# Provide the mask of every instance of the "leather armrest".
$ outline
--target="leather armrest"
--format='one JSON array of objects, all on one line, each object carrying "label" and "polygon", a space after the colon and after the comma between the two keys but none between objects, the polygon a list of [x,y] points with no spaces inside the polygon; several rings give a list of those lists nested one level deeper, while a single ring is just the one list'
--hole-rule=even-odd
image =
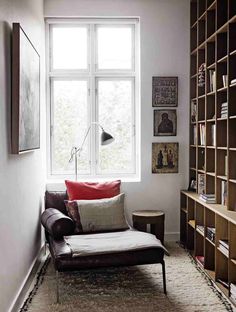
[{"label": "leather armrest", "polygon": [[69,217],[65,215],[58,210],[53,208],[48,208],[42,213],[41,218],[41,222],[44,227],[49,234],[55,239],[60,239],[67,235],[71,235],[74,233],[75,225],[73,220]]}]

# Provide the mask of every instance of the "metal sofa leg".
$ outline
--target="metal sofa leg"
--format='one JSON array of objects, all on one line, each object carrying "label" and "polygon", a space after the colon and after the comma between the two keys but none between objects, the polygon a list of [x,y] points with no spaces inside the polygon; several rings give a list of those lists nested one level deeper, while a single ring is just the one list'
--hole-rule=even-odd
[{"label": "metal sofa leg", "polygon": [[165,262],[164,261],[160,264],[162,264],[162,268],[163,282],[163,286],[164,294],[166,295],[167,294],[166,285],[166,277],[165,266]]},{"label": "metal sofa leg", "polygon": [[56,303],[60,303],[59,296],[59,272],[60,271],[56,270]]}]

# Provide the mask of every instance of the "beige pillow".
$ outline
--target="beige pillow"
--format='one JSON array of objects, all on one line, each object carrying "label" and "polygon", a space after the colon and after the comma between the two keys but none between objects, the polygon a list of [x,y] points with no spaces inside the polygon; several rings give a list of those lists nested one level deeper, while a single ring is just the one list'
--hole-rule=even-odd
[{"label": "beige pillow", "polygon": [[103,231],[122,230],[129,228],[124,215],[124,199],[125,195],[123,193],[114,197],[95,200],[81,200],[67,201],[66,205],[69,216],[75,221],[76,225],[76,232],[78,233],[99,232]]}]

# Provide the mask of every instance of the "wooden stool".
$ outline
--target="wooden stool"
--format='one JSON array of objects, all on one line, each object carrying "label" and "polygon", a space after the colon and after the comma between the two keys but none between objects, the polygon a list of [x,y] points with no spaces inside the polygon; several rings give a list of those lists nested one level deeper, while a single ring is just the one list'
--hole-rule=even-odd
[{"label": "wooden stool", "polygon": [[150,230],[152,234],[154,234],[164,245],[164,224],[165,216],[164,212],[157,210],[144,210],[140,211],[135,211],[132,213],[133,223],[133,227],[138,230],[146,232],[147,230],[147,224],[150,224]]}]

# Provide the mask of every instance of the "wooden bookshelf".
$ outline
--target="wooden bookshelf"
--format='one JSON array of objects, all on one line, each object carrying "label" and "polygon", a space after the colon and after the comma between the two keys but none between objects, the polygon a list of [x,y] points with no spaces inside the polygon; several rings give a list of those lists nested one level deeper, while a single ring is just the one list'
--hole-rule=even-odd
[{"label": "wooden bookshelf", "polygon": [[[195,179],[197,187],[196,192],[181,192],[181,206],[180,219],[181,223],[180,238],[181,242],[191,253],[198,263],[204,258],[204,263],[200,265],[221,290],[230,298],[230,290],[223,285],[224,281],[228,284],[232,283],[236,284],[236,158],[236,19],[236,0],[190,0],[190,94],[190,167],[189,174],[190,180]],[[199,196],[202,187],[205,194],[215,194],[216,204],[208,204],[202,201]],[[209,237],[210,228],[215,228],[215,235],[214,240]],[[221,243],[228,240],[228,250],[223,249]],[[198,188],[198,178],[200,174],[203,182]]]},{"label": "wooden bookshelf", "polygon": [[[229,287],[231,283],[236,284],[236,246],[235,242],[236,236],[236,213],[233,211],[229,211],[226,206],[215,204],[205,204],[195,192],[183,191],[181,193],[181,200],[180,221],[181,225],[180,232],[180,241],[182,245],[189,250],[196,262],[214,282],[219,289],[230,299],[230,288],[223,285],[220,281],[226,282]],[[228,241],[228,252],[221,248],[220,241]],[[205,260],[202,264],[199,260],[199,257]],[[215,229],[214,236],[211,229]],[[232,299],[232,303],[235,304],[235,303]]]},{"label": "wooden bookshelf", "polygon": [[[236,211],[236,104],[236,7],[235,0],[191,0],[191,10],[190,31],[191,35],[190,46],[190,101],[191,105],[190,138],[190,178],[194,179],[198,182],[198,174],[204,175],[205,185],[205,193],[215,194],[217,204],[224,204],[222,197],[223,190],[227,190],[226,203],[228,210]],[[200,84],[200,78],[201,74],[198,69],[204,65],[205,70],[203,72],[204,82]],[[194,119],[192,108],[195,103],[195,113]]]}]

